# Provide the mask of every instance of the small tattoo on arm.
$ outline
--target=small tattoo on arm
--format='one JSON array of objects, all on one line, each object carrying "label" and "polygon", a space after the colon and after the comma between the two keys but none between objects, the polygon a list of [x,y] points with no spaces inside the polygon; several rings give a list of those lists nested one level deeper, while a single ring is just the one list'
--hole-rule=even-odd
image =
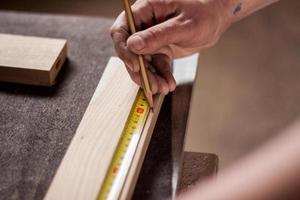
[{"label": "small tattoo on arm", "polygon": [[239,12],[241,11],[242,7],[242,3],[240,3],[242,2],[238,3],[233,12],[234,16],[235,15]]}]

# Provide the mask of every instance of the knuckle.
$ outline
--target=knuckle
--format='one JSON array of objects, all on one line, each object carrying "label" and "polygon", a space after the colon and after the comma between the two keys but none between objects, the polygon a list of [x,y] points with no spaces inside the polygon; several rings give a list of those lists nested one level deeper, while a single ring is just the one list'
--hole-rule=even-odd
[{"label": "knuckle", "polygon": [[118,57],[122,58],[120,59],[123,60],[126,64],[127,65],[129,66],[132,67],[132,63],[130,58],[124,53]]},{"label": "knuckle", "polygon": [[126,54],[129,54],[125,51],[121,49],[117,49],[119,50],[116,50],[117,55],[121,60],[125,62],[125,64],[129,65],[130,64],[131,66],[131,60],[129,56]]},{"label": "knuckle", "polygon": [[148,33],[145,39],[147,44],[148,44],[150,48],[156,48],[160,42],[163,38],[162,38],[163,36],[161,28],[151,28],[153,29],[149,29],[147,33]]},{"label": "knuckle", "polygon": [[109,30],[110,32],[111,37],[114,38],[114,35],[117,33],[125,35],[128,33],[126,26],[128,25],[124,22],[124,16],[125,18],[124,10],[117,18],[116,20],[110,28]]},{"label": "knuckle", "polygon": [[179,3],[177,2],[179,1],[169,0],[151,0],[151,1],[153,5],[157,5],[161,7],[168,8],[169,13],[171,11],[175,11]]},{"label": "knuckle", "polygon": [[121,31],[119,31],[120,28],[115,24],[113,24],[110,28],[110,35],[113,40],[115,38],[115,34]]},{"label": "knuckle", "polygon": [[162,88],[162,93],[164,94],[168,94],[169,90],[167,86],[165,85],[163,85]]},{"label": "knuckle", "polygon": [[162,28],[162,26],[158,26],[153,30],[153,34],[158,40],[159,38],[160,37],[164,35],[164,33],[166,33],[165,29]]},{"label": "knuckle", "polygon": [[122,60],[127,64],[128,64],[126,57],[125,58],[124,53],[120,52],[117,52],[118,57]]}]

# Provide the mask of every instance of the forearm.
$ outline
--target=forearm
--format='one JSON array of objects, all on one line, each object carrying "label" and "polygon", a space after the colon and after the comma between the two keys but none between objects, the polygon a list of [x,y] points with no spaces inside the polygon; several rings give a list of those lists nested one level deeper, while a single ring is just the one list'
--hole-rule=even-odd
[{"label": "forearm", "polygon": [[300,183],[300,158],[299,154],[300,150],[300,121],[296,125],[282,133],[277,137],[248,157],[243,159],[233,167],[220,173],[215,179],[203,183],[197,186],[191,191],[183,195],[178,199],[183,200],[201,199],[210,200],[241,200],[268,200],[291,199],[299,199],[300,195],[299,187]]},{"label": "forearm", "polygon": [[222,7],[223,5],[224,9],[224,12],[225,18],[229,23],[233,23],[240,20],[241,19],[269,5],[278,1],[280,0],[219,0]]}]

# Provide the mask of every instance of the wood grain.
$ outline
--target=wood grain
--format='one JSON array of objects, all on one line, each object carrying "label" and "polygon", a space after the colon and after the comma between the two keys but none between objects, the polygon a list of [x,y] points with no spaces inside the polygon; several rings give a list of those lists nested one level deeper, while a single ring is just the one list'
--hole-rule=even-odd
[{"label": "wood grain", "polygon": [[[139,88],[136,84],[132,82],[122,62],[117,58],[111,58],[107,66],[99,84],[78,128],[74,137],[61,163],[49,189],[45,197],[46,200],[63,199],[96,199],[99,191],[103,182],[110,163],[124,127],[131,108],[134,102],[137,92]],[[158,107],[148,118],[143,133],[143,137],[151,135],[156,118],[160,108]],[[139,148],[146,149],[141,142]],[[141,162],[142,158],[140,154],[136,154]]]},{"label": "wood grain", "polygon": [[0,34],[0,81],[47,86],[51,86],[55,83],[55,79],[61,68],[66,58],[67,53],[66,40],[61,39],[57,39],[36,37],[17,35],[5,34]]}]

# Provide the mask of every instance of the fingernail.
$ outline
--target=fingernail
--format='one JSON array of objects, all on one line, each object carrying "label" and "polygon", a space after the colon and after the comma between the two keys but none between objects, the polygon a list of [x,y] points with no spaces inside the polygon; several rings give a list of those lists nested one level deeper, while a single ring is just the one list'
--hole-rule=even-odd
[{"label": "fingernail", "polygon": [[175,83],[171,83],[169,84],[170,90],[170,92],[173,92],[176,88],[176,83],[174,84]]},{"label": "fingernail", "polygon": [[136,50],[138,50],[138,51],[143,49],[144,47],[145,49],[145,43],[143,39],[139,36],[132,36],[130,39],[132,43],[132,47]]}]

